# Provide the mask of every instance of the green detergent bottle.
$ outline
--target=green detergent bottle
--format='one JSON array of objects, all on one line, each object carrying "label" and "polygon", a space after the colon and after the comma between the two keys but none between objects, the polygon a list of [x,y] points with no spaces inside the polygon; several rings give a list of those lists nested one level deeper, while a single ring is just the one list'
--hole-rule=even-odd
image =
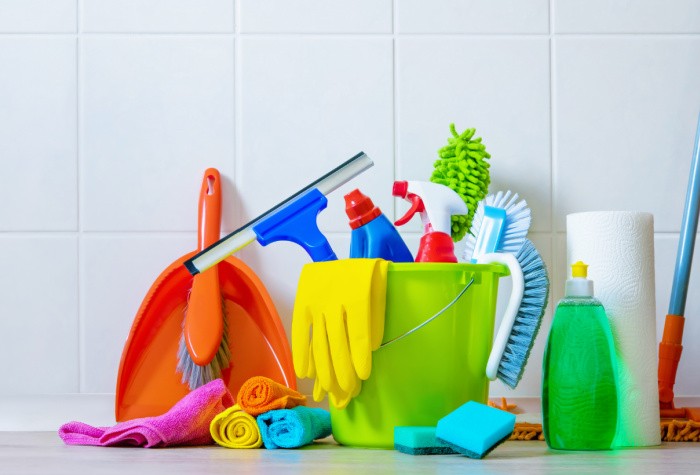
[{"label": "green detergent bottle", "polygon": [[572,278],[566,281],[566,295],[557,306],[544,355],[542,400],[543,428],[546,441],[550,448],[566,450],[611,450],[616,431],[618,408],[618,395],[614,343],[610,325],[601,302],[593,296],[593,282],[587,278],[587,265],[580,261],[572,265]]}]

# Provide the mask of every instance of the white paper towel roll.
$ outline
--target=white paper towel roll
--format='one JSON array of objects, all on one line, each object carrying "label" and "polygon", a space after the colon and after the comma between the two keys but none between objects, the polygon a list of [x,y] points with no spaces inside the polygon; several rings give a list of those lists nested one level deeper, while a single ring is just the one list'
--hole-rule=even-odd
[{"label": "white paper towel roll", "polygon": [[616,347],[620,396],[617,431],[614,445],[620,447],[660,445],[658,386],[657,381],[658,361],[656,343],[656,335],[653,215],[649,213],[616,211],[578,213],[567,216],[567,264],[581,260],[588,265],[588,276],[594,283],[595,296],[602,302],[610,321]]}]

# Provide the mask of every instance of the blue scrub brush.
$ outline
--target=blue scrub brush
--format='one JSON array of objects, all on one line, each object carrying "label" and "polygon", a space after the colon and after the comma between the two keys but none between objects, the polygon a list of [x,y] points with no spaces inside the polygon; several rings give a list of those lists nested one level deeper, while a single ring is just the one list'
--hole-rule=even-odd
[{"label": "blue scrub brush", "polygon": [[549,286],[549,280],[545,264],[532,242],[527,239],[515,256],[523,272],[524,287],[522,300],[508,337],[508,340],[500,359],[497,371],[497,377],[511,388],[515,388],[521,379],[544,314],[548,302]]},{"label": "blue scrub brush", "polygon": [[515,388],[522,377],[532,347],[540,326],[548,300],[549,280],[544,262],[534,246],[526,237],[531,221],[531,214],[525,200],[518,201],[518,194],[507,191],[487,196],[478,206],[471,234],[467,240],[464,257],[472,262],[484,263],[499,262],[509,267],[513,284],[513,298],[509,302],[497,334],[487,366],[487,376],[492,380],[499,379],[511,388]]},{"label": "blue scrub brush", "polygon": [[531,213],[525,200],[518,201],[519,195],[510,191],[504,192],[500,191],[495,194],[490,194],[480,201],[474,216],[473,223],[465,243],[464,257],[466,261],[476,262],[477,258],[484,254],[492,252],[506,252],[514,254],[519,250],[526,238],[531,222]]},{"label": "blue scrub brush", "polygon": [[545,266],[539,254],[532,243],[526,239],[520,250],[515,255],[508,253],[491,253],[480,256],[476,262],[480,264],[499,263],[508,266],[512,281],[512,296],[505,310],[486,368],[486,375],[491,380],[499,379],[512,388],[516,387],[521,378],[548,302],[549,280]]}]

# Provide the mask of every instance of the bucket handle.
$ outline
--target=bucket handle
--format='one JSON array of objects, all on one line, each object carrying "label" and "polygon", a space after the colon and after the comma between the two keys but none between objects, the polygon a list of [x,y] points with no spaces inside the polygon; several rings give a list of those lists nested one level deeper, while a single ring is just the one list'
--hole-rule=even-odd
[{"label": "bucket handle", "polygon": [[455,304],[470,287],[474,281],[474,277],[472,273],[471,278],[464,288],[459,292],[455,298],[444,307],[432,316],[426,320],[415,327],[396,337],[381,344],[379,348],[383,348],[391,344],[408,336],[426,325],[438,317],[445,312]]},{"label": "bucket handle", "polygon": [[498,369],[512,331],[513,325],[521,305],[524,292],[524,277],[522,269],[519,263],[513,254],[507,253],[488,253],[481,256],[477,259],[477,263],[484,264],[499,263],[507,266],[510,272],[512,283],[512,290],[488,360],[486,368],[486,376],[492,381],[496,379],[498,374]]}]

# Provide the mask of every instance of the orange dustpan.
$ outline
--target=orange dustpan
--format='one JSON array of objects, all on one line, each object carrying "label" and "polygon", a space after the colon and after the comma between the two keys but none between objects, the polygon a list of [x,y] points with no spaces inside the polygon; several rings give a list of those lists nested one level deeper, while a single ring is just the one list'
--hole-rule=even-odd
[{"label": "orange dustpan", "polygon": [[[162,415],[190,391],[187,383],[180,382],[182,376],[177,370],[179,341],[183,332],[183,320],[194,278],[182,264],[203,249],[198,249],[181,257],[168,266],[151,286],[136,315],[123,350],[117,379],[115,413],[118,422],[141,417]],[[284,329],[274,305],[262,282],[253,271],[238,258],[229,257],[217,265],[220,292],[225,312],[228,345],[231,355],[231,365],[222,371],[221,378],[234,395],[246,380],[254,376],[266,376],[295,390],[296,384],[290,348]],[[212,216],[201,214],[215,212],[217,225],[220,218],[216,207],[207,208],[201,205],[208,186],[203,186],[200,197],[199,244],[203,248],[207,222],[212,223]],[[205,174],[205,182],[219,190],[218,171],[209,168]],[[219,335],[213,335],[214,345],[218,347]]]}]

